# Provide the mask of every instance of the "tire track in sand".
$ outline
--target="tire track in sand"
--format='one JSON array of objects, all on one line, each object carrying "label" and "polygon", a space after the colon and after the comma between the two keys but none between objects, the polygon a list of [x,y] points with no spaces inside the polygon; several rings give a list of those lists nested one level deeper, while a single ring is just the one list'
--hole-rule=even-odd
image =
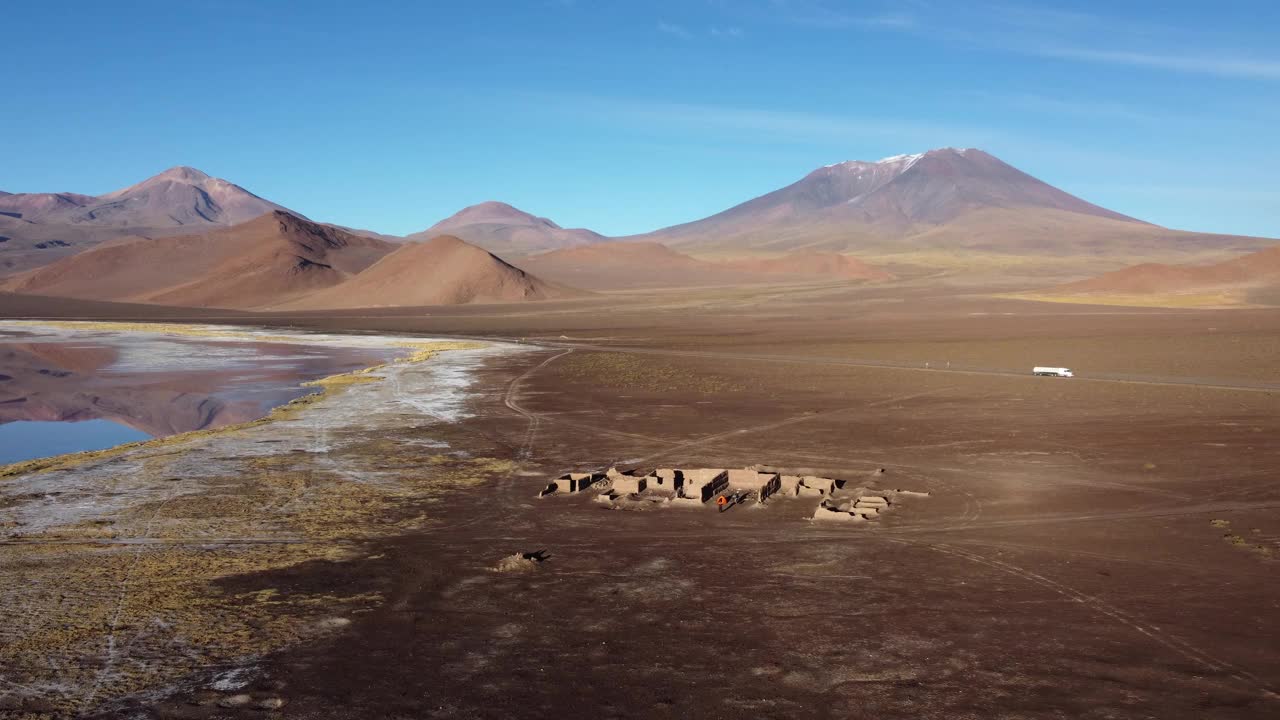
[{"label": "tire track in sand", "polygon": [[810,413],[789,417],[779,421],[729,430],[701,437],[687,442],[677,443],[654,453],[628,461],[632,463],[641,463],[676,452],[708,446],[722,440],[739,437],[746,434],[771,430],[820,419],[858,410],[866,409],[934,394],[948,388],[937,389],[888,398],[860,405],[845,407],[819,413]]},{"label": "tire track in sand", "polygon": [[927,543],[893,539],[889,541],[918,546],[943,554],[962,559],[1006,573],[1047,589],[1131,629],[1182,656],[1214,672],[1224,673],[1237,681],[1250,687],[1272,702],[1280,702],[1280,695],[1262,679],[1247,670],[1204,652],[1192,644],[1160,629],[1101,599],[1011,563],[983,556],[971,551],[940,543]]},{"label": "tire track in sand", "polygon": [[541,422],[540,414],[531,411],[520,405],[517,399],[520,385],[527,379],[556,360],[574,352],[574,348],[569,348],[544,360],[515,378],[509,383],[504,398],[504,405],[511,410],[526,418],[528,422],[528,427],[522,441],[516,451],[516,462],[525,462],[531,458],[537,432]]}]

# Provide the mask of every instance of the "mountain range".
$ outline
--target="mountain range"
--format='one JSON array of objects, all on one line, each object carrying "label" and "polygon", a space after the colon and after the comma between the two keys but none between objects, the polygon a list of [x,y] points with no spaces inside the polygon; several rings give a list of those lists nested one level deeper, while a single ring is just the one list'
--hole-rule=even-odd
[{"label": "mountain range", "polygon": [[232,226],[284,207],[260,197],[231,182],[210,176],[194,168],[178,166],[134,185],[99,196],[70,193],[0,193],[0,237],[6,238],[0,246],[0,271],[18,272],[73,254],[103,241],[126,236],[153,237],[188,232],[200,228]]},{"label": "mountain range", "polygon": [[874,161],[847,161],[819,168],[787,186],[699,220],[627,238],[609,238],[585,229],[571,229],[497,201],[479,203],[404,238],[313,222],[239,186],[188,167],[175,167],[138,184],[99,196],[70,193],[0,193],[0,283],[9,292],[117,301],[236,308],[322,308],[522,301],[574,296],[576,287],[593,290],[749,283],[818,278],[836,281],[884,281],[893,277],[884,266],[908,277],[974,271],[998,276],[1015,263],[1044,265],[1063,280],[1146,261],[1205,262],[1273,246],[1269,239],[1170,230],[1094,205],[1035,178],[978,149],[944,148]]},{"label": "mountain range", "polygon": [[109,241],[72,256],[0,281],[0,289],[16,293],[107,301],[237,309],[311,309],[517,301],[570,296],[576,292],[542,282],[481,249],[445,236],[423,243],[394,243],[320,224],[278,209],[239,225],[187,235],[153,238],[125,238]]}]

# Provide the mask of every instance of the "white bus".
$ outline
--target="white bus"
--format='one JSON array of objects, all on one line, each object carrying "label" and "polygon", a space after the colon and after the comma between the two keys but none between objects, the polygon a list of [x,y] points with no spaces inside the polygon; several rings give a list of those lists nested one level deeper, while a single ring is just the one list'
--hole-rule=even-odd
[{"label": "white bus", "polygon": [[1049,376],[1070,378],[1074,376],[1072,371],[1068,368],[1062,367],[1042,367],[1038,366],[1033,368],[1033,374],[1039,376]]}]

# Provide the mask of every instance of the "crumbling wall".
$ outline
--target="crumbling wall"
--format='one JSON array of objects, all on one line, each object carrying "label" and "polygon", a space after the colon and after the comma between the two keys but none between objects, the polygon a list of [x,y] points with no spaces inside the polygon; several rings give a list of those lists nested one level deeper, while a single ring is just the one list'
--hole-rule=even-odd
[{"label": "crumbling wall", "polygon": [[863,516],[852,513],[840,511],[823,505],[819,505],[812,518],[816,521],[860,522],[866,520]]},{"label": "crumbling wall", "polygon": [[805,487],[818,490],[820,495],[824,496],[828,496],[836,489],[836,482],[834,479],[815,476],[803,476],[800,483]]},{"label": "crumbling wall", "polygon": [[[881,488],[873,481],[862,483],[812,475],[784,475],[771,469],[761,470],[764,466],[752,466],[742,469],[701,468],[693,469],[659,468],[651,472],[641,469],[622,471],[612,467],[604,473],[567,473],[554,480],[543,493],[583,491],[604,478],[608,480],[608,487],[601,485],[597,500],[615,509],[637,510],[667,506],[698,507],[722,495],[721,512],[752,499],[759,505],[775,495],[807,497],[819,500],[812,519],[820,521],[861,522],[880,519],[903,496],[929,497],[928,492]],[[884,473],[883,469],[870,473],[875,477]]]},{"label": "crumbling wall", "polygon": [[728,483],[728,473],[723,469],[695,469],[683,471],[683,483],[682,494],[688,498],[695,498],[704,503],[708,501],[717,493],[726,487]]},{"label": "crumbling wall", "polygon": [[727,479],[729,487],[748,491],[753,494],[757,502],[764,502],[768,497],[777,492],[781,486],[778,474],[747,469],[741,470],[727,470]]},{"label": "crumbling wall", "polygon": [[658,488],[678,493],[683,485],[683,472],[679,470],[667,468],[662,468],[654,471],[652,475],[654,479],[650,486],[656,485]]},{"label": "crumbling wall", "polygon": [[639,477],[628,474],[622,473],[612,477],[612,488],[615,493],[620,494],[637,494],[643,492],[647,486],[647,477]]},{"label": "crumbling wall", "polygon": [[570,472],[555,478],[539,495],[544,496],[554,493],[568,493],[579,492],[588,488],[606,476],[601,473],[574,473]]}]

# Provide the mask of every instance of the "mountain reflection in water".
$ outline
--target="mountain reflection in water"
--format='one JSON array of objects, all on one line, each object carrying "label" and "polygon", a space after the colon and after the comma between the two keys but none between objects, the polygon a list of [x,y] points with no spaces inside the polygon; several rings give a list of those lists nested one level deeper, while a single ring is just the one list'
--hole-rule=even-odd
[{"label": "mountain reflection in water", "polygon": [[392,352],[378,349],[260,342],[218,341],[108,333],[84,335],[9,333],[0,330],[0,464],[67,452],[102,448],[133,440],[224,426],[260,418],[274,407],[309,392],[302,382],[383,362]]}]

